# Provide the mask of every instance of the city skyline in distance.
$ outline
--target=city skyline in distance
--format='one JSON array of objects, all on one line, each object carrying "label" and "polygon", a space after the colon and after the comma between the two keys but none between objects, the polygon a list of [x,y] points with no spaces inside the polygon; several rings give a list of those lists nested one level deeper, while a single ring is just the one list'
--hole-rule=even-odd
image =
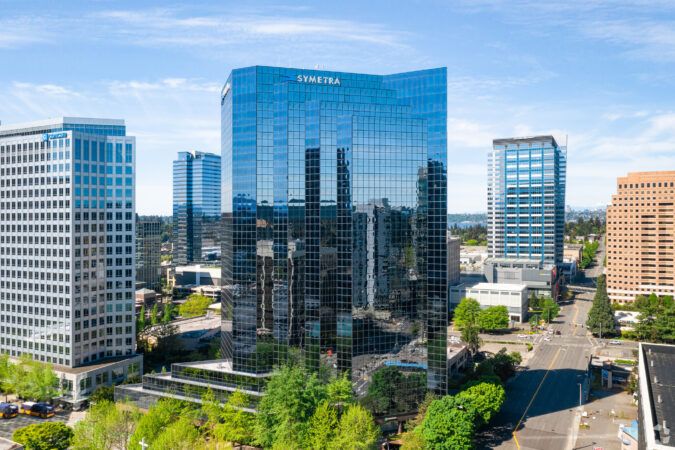
[{"label": "city skyline in distance", "polygon": [[616,178],[634,171],[675,168],[675,113],[672,108],[675,58],[672,29],[664,17],[672,16],[675,6],[659,2],[548,2],[544,5],[526,2],[457,2],[450,6],[435,2],[410,6],[400,2],[392,9],[380,1],[366,5],[347,1],[330,10],[300,1],[283,5],[264,1],[253,6],[196,4],[187,7],[150,1],[140,9],[131,2],[83,4],[68,1],[61,10],[3,0],[0,22],[0,54],[12,70],[0,73],[0,120],[6,125],[47,117],[86,116],[125,119],[129,132],[138,138],[137,213],[171,215],[171,164],[176,152],[192,150],[220,153],[219,92],[230,69],[253,64],[332,69],[383,74],[436,66],[448,66],[448,99],[449,213],[486,211],[487,156],[493,138],[565,133],[569,138],[567,204],[588,207],[607,205],[616,189]]}]

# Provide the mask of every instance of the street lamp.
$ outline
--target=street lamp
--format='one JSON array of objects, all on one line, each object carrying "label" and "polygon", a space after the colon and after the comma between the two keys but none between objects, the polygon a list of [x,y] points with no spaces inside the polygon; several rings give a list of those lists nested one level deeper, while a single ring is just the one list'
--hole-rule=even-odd
[{"label": "street lamp", "polygon": [[581,383],[577,383],[579,387],[579,407],[581,410],[582,404],[582,385]]}]

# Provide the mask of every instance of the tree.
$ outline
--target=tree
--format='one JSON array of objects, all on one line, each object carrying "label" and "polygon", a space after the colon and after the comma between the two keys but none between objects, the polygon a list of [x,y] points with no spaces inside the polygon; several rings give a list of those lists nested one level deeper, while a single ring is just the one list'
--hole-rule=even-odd
[{"label": "tree", "polygon": [[531,331],[535,330],[538,326],[539,325],[540,317],[538,314],[533,314],[535,315],[530,316],[529,322],[530,328]]},{"label": "tree", "polygon": [[480,330],[478,325],[468,325],[463,327],[461,334],[461,338],[468,346],[469,351],[473,354],[477,352],[480,347],[482,341],[479,336],[479,332]]},{"label": "tree", "polygon": [[187,300],[187,301],[179,306],[179,314],[184,317],[193,317],[205,314],[212,301],[211,299],[203,295],[199,294],[192,294]]},{"label": "tree", "polygon": [[5,393],[5,401],[7,401],[7,394],[14,392],[14,387],[12,377],[12,365],[9,361],[9,355],[5,353],[0,354],[0,392]]},{"label": "tree", "polygon": [[480,305],[477,300],[470,298],[463,298],[455,309],[453,318],[455,326],[461,329],[467,325],[475,325],[481,310]]},{"label": "tree", "polygon": [[492,365],[495,376],[496,375],[504,382],[514,375],[516,368],[522,361],[522,357],[519,352],[512,352],[508,354],[506,352],[506,348],[502,348],[498,353],[487,361]]},{"label": "tree", "polygon": [[634,303],[634,307],[638,310],[642,310],[646,309],[649,305],[649,301],[646,296],[640,294],[636,296]]},{"label": "tree", "polygon": [[158,305],[156,302],[153,306],[151,314],[151,325],[156,325],[158,322]]},{"label": "tree", "polygon": [[539,298],[533,291],[532,293],[529,302],[529,308],[535,310],[539,308]]},{"label": "tree", "polygon": [[14,364],[11,368],[12,385],[16,393],[21,397],[37,401],[48,401],[60,394],[59,387],[60,383],[58,378],[51,365],[35,361],[28,356],[22,356],[17,364]]},{"label": "tree", "polygon": [[287,366],[280,369],[270,377],[265,389],[265,394],[259,404],[254,429],[255,444],[268,448],[276,446],[290,448],[300,448],[307,438],[309,422],[320,403],[325,400],[327,396],[325,384],[320,380],[315,372],[309,373],[300,366]]},{"label": "tree", "polygon": [[230,442],[248,445],[253,442],[253,431],[255,423],[255,415],[243,409],[250,406],[250,399],[248,395],[237,390],[236,392],[229,396],[226,404],[222,409],[220,416],[221,422],[214,427],[214,435],[218,438]]},{"label": "tree", "polygon": [[119,450],[128,448],[130,434],[134,432],[136,424],[141,415],[137,408],[130,403],[118,404],[103,400],[91,406],[84,419],[76,423],[72,447],[76,450],[87,450],[91,449],[106,450]]},{"label": "tree", "polygon": [[145,312],[145,305],[141,306],[141,310],[137,320],[137,328],[136,332],[138,333],[142,332],[145,328],[146,327]]},{"label": "tree", "polygon": [[162,323],[167,323],[171,321],[172,320],[173,310],[173,306],[170,301],[166,300],[163,310],[162,319]]},{"label": "tree", "polygon": [[114,402],[114,387],[110,386],[103,385],[96,388],[88,400],[90,404],[94,403],[98,403],[104,401]]},{"label": "tree", "polygon": [[486,331],[507,328],[509,324],[509,317],[507,307],[502,305],[503,306],[491,306],[484,310],[480,311],[477,321],[481,329]]},{"label": "tree", "polygon": [[310,422],[308,438],[305,447],[309,449],[323,450],[330,447],[335,439],[338,426],[338,417],[336,409],[327,401],[323,401],[318,407],[312,417]]},{"label": "tree", "polygon": [[589,310],[588,317],[586,324],[589,330],[593,333],[599,334],[601,329],[604,335],[612,335],[615,331],[615,326],[614,317],[609,298],[606,291],[606,286],[605,275],[603,274],[597,277],[596,292],[591,309]]},{"label": "tree", "polygon": [[472,449],[475,430],[476,410],[470,402],[465,399],[447,395],[439,400],[431,401],[422,425],[422,434],[428,448],[447,450]]},{"label": "tree", "polygon": [[560,307],[551,297],[547,297],[542,300],[541,305],[541,317],[549,323],[559,315]]},{"label": "tree", "polygon": [[33,450],[67,450],[70,446],[74,433],[72,429],[61,422],[44,422],[46,423],[34,424],[15,430],[12,437],[15,442],[22,444],[28,449]]},{"label": "tree", "polygon": [[334,443],[331,447],[337,449],[346,449],[359,450],[376,449],[380,433],[379,428],[375,423],[372,414],[360,405],[356,404],[352,404],[344,413],[340,419],[336,437]]},{"label": "tree", "polygon": [[675,339],[675,307],[671,306],[662,309],[656,313],[656,319],[653,324],[653,328],[660,341],[671,342]]},{"label": "tree", "polygon": [[142,450],[139,442],[143,438],[152,445],[166,427],[176,421],[187,412],[184,404],[177,400],[170,398],[163,398],[155,404],[151,406],[147,413],[142,415],[137,423],[128,445],[128,449]]},{"label": "tree", "polygon": [[489,383],[480,383],[460,392],[458,396],[468,401],[476,409],[479,425],[487,425],[493,416],[497,414],[506,398],[505,390],[501,385]]},{"label": "tree", "polygon": [[151,448],[154,450],[193,450],[201,440],[200,434],[191,419],[187,417],[180,417],[178,420],[167,425],[152,442]]},{"label": "tree", "polygon": [[351,404],[355,401],[352,383],[348,372],[345,372],[341,375],[339,375],[332,379],[327,386],[327,399],[330,404],[336,407],[342,407]]}]

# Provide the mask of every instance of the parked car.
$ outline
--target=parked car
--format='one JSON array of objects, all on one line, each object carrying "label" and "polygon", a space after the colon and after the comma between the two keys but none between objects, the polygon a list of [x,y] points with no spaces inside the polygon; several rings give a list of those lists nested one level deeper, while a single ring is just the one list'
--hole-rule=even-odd
[{"label": "parked car", "polygon": [[45,403],[26,402],[21,404],[20,413],[28,415],[32,415],[44,418],[52,417],[55,413],[54,407]]},{"label": "parked car", "polygon": [[556,330],[555,334],[557,335],[561,335],[561,331],[560,330]]},{"label": "parked car", "polygon": [[620,345],[621,343],[621,342],[617,340],[613,340],[609,342],[612,345]]},{"label": "parked car", "polygon": [[10,403],[6,403],[2,402],[4,403],[0,403],[0,415],[4,418],[6,419],[15,417],[19,414],[19,410],[17,406]]}]

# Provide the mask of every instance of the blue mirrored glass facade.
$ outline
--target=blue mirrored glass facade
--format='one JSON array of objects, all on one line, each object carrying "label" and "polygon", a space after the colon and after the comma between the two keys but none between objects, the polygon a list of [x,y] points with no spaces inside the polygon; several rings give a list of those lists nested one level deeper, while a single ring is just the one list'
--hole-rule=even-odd
[{"label": "blue mirrored glass facade", "polygon": [[365,394],[378,370],[395,372],[397,384],[386,405],[377,405],[382,412],[411,410],[427,388],[442,392],[447,390],[447,268],[446,264],[447,196],[447,74],[444,68],[385,76],[256,66],[233,71],[221,93],[223,261],[222,353],[237,373],[264,374],[296,353],[303,355],[306,364],[317,369],[321,363],[351,373],[358,395]]},{"label": "blue mirrored glass facade", "polygon": [[221,226],[220,222],[221,208],[221,159],[219,155],[201,152],[179,152],[177,160],[173,162],[173,264],[178,265],[212,261],[218,259],[221,245],[220,238]]},{"label": "blue mirrored glass facade", "polygon": [[498,139],[493,141],[493,148],[488,157],[488,257],[524,258],[556,264],[562,264],[564,240],[565,200],[567,149],[566,141],[559,143],[551,136],[539,136],[535,137]]}]

